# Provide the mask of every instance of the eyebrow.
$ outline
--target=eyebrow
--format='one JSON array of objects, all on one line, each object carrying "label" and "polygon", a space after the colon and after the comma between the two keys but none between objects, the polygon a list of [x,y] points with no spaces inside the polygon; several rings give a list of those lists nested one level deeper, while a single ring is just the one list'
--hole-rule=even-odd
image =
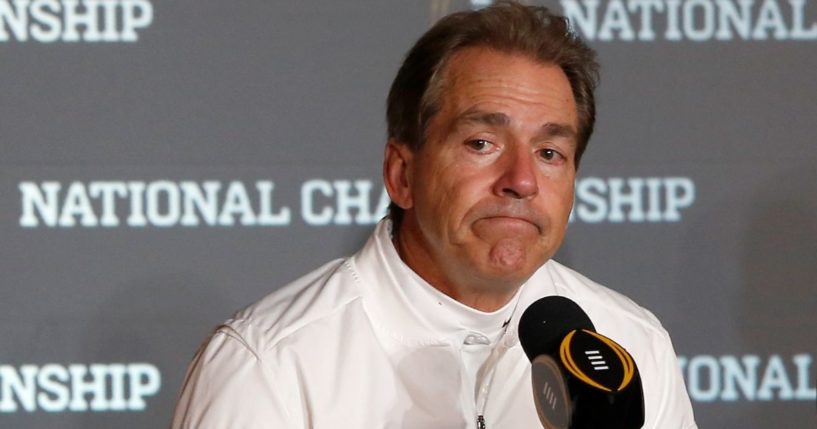
[{"label": "eyebrow", "polygon": [[456,120],[457,123],[463,122],[470,123],[477,123],[498,126],[508,126],[510,123],[510,118],[505,114],[497,112],[488,112],[477,110],[469,110],[460,115]]},{"label": "eyebrow", "polygon": [[542,126],[543,134],[550,137],[564,137],[574,139],[577,137],[577,133],[573,127],[569,125],[565,124],[553,123],[547,123]]},{"label": "eyebrow", "polygon": [[[511,121],[509,117],[503,113],[497,112],[489,112],[476,109],[470,109],[459,116],[455,121],[455,127],[465,123],[474,123],[500,127],[506,127],[510,125]],[[577,133],[573,126],[566,124],[549,122],[542,125],[540,133],[541,137],[562,137],[576,140]]]}]

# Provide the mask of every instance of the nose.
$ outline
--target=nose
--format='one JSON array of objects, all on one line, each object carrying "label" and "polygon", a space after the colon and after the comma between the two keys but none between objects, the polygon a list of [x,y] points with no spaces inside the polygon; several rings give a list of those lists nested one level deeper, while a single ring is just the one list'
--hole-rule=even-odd
[{"label": "nose", "polygon": [[518,148],[510,148],[503,155],[499,163],[500,173],[499,177],[494,186],[494,193],[499,196],[507,197],[515,199],[528,199],[538,194],[537,169],[535,162],[534,155],[528,148],[520,147]]}]

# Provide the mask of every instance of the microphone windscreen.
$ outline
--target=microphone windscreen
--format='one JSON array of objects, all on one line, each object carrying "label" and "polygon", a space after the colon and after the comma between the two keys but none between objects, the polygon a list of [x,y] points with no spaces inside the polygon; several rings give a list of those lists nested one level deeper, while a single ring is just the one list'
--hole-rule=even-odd
[{"label": "microphone windscreen", "polygon": [[573,330],[584,329],[595,331],[594,325],[584,311],[573,300],[560,296],[549,296],[537,300],[526,309],[520,319],[518,332],[521,344],[526,355],[532,361],[538,356],[544,354],[555,355],[565,335]]}]

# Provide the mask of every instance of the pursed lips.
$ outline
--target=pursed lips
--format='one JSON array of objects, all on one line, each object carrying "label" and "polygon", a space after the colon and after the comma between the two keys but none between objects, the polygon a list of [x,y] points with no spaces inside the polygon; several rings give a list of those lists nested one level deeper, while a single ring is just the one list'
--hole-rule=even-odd
[{"label": "pursed lips", "polygon": [[495,215],[485,216],[479,219],[481,220],[496,221],[501,222],[514,223],[523,222],[536,228],[538,233],[542,233],[542,227],[536,222],[529,218],[515,215],[498,214],[500,215]]}]

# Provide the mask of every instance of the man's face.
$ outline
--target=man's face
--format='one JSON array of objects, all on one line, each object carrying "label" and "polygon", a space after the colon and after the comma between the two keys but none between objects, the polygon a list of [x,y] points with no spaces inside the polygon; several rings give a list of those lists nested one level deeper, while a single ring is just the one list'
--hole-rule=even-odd
[{"label": "man's face", "polygon": [[390,143],[387,153],[387,171],[390,154],[398,154],[404,165],[398,181],[404,188],[390,191],[394,202],[406,210],[400,231],[398,248],[404,260],[428,282],[456,299],[465,294],[511,294],[555,253],[563,238],[573,200],[577,127],[576,107],[568,80],[558,66],[541,64],[521,55],[507,54],[484,48],[469,48],[455,54],[444,69],[439,110],[429,123],[424,144],[413,153],[405,145]]}]

